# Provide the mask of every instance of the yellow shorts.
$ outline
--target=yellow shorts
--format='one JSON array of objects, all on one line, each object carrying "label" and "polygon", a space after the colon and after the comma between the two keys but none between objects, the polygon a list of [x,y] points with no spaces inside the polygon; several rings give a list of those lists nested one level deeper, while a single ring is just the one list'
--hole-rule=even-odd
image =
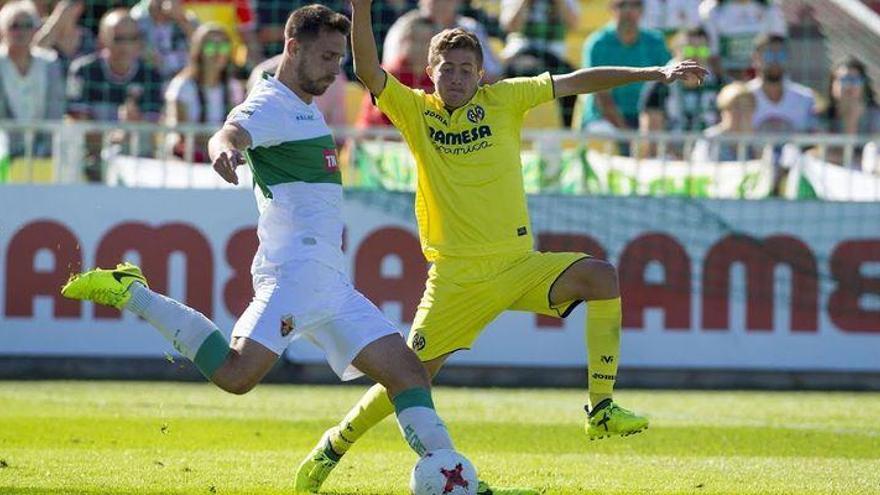
[{"label": "yellow shorts", "polygon": [[474,258],[444,258],[435,262],[429,272],[425,290],[413,322],[408,343],[422,361],[428,361],[457,350],[469,349],[483,329],[501,313],[506,310],[528,311],[563,318],[567,316],[580,301],[569,301],[553,306],[549,299],[550,290],[559,276],[574,263],[589,256],[582,253],[548,253],[532,251],[510,255]]}]

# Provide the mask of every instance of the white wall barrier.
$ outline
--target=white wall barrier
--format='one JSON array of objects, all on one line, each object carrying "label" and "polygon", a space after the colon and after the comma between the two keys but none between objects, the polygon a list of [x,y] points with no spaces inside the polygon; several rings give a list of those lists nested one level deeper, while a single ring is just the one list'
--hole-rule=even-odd
[{"label": "white wall barrier", "polygon": [[[530,198],[534,231],[544,249],[584,250],[607,257],[619,266],[626,307],[622,365],[679,369],[743,369],[880,371],[880,204],[771,201],[735,201],[676,198],[612,198],[537,196]],[[134,316],[60,298],[57,290],[76,266],[108,265],[125,258],[141,263],[153,287],[200,309],[228,332],[251,296],[249,266],[255,246],[256,208],[249,190],[124,189],[101,186],[7,186],[0,193],[0,355],[160,357],[174,351],[156,332]],[[419,299],[426,269],[416,236],[411,194],[355,191],[349,193],[344,212],[347,225],[345,244],[354,282],[405,331]],[[452,362],[489,365],[576,366],[584,365],[583,306],[563,323],[525,313],[506,313],[492,323],[471,351],[456,356]],[[289,351],[293,360],[322,361],[322,355],[307,343],[297,343]]]}]

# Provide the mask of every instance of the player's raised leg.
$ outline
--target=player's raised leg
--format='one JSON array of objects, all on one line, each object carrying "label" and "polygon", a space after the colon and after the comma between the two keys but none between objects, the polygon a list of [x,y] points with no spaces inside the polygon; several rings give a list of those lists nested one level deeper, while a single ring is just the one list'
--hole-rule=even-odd
[{"label": "player's raised leg", "polygon": [[402,434],[409,445],[420,457],[432,450],[453,448],[446,427],[435,411],[430,389],[430,379],[426,369],[397,333],[380,338],[364,348],[353,361],[352,365],[377,382],[345,418],[353,418],[356,428],[346,421],[326,432],[316,447],[300,465],[296,475],[296,490],[301,491],[317,492],[341,457],[359,436],[390,414],[395,413]]},{"label": "player's raised leg", "polygon": [[589,401],[586,431],[591,440],[613,435],[628,435],[644,430],[648,425],[647,419],[617,405],[612,398],[620,354],[620,340],[622,312],[616,267],[609,262],[589,258],[585,258],[569,266],[555,281],[549,295],[551,304],[555,306],[570,301],[582,300],[587,301],[586,342],[587,340]]},{"label": "player's raised leg", "polygon": [[100,304],[130,311],[142,317],[158,330],[182,355],[191,360],[202,374],[222,389],[234,394],[242,394],[252,389],[272,367],[279,355],[251,339],[235,338],[231,346],[215,324],[199,312],[173,299],[150,290],[146,279],[138,267],[129,263],[122,263],[111,269],[95,269],[72,277],[62,288],[62,294],[70,299],[87,300]]}]

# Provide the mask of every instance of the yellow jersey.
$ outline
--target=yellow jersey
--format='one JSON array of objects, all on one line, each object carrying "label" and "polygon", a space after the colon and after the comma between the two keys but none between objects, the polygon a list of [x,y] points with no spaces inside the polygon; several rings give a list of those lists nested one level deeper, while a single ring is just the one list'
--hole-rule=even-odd
[{"label": "yellow jersey", "polygon": [[387,73],[385,88],[376,98],[378,107],[400,131],[414,156],[417,167],[416,213],[422,250],[429,262],[444,256],[463,257],[497,255],[532,250],[533,242],[523,182],[521,158],[521,131],[524,114],[531,108],[554,98],[553,82],[549,72],[535,77],[512,78],[480,87],[470,101],[450,114],[438,96],[409,88]]}]

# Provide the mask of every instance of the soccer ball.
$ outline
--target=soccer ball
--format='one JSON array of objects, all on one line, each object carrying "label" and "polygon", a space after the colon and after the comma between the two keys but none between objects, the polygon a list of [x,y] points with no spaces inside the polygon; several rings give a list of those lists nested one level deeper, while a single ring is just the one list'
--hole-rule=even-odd
[{"label": "soccer ball", "polygon": [[469,460],[456,451],[448,449],[442,449],[430,452],[420,459],[413,469],[410,482],[410,488],[413,495],[476,495],[478,481],[476,470]]}]

